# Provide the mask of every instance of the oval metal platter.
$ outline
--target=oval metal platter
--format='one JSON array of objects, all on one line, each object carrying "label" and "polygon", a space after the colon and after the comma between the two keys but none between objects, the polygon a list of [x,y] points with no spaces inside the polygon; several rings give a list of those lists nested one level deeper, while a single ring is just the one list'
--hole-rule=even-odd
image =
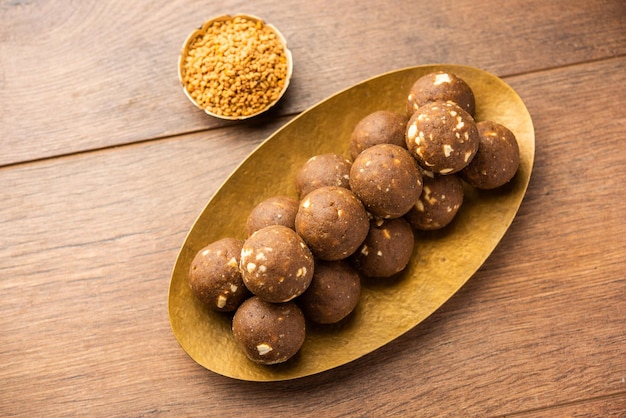
[{"label": "oval metal platter", "polygon": [[[319,373],[345,364],[376,350],[416,326],[440,307],[465,284],[487,259],[512,223],[527,189],[534,159],[534,131],[530,114],[518,94],[500,78],[476,68],[453,65],[426,65],[397,70],[369,79],[332,96],[300,114],[264,141],[247,157],[218,190],[198,217],[185,239],[174,267],[170,285],[168,307],[171,326],[176,339],[192,359],[213,372],[236,379],[252,381],[272,381],[292,379]],[[262,200],[275,195],[296,196],[294,181],[296,172],[307,159],[318,154],[334,152],[348,156],[350,135],[357,122],[369,113],[382,109],[404,112],[406,97],[411,84],[421,76],[437,70],[453,71],[470,85],[476,97],[476,120],[492,120],[507,126],[515,135],[519,144],[521,159],[519,170],[510,183],[495,191],[477,191],[467,186],[464,202],[454,221],[443,230],[416,235],[415,250],[411,261],[403,273],[389,280],[363,280],[361,299],[355,311],[339,324],[324,326],[307,323],[307,336],[299,353],[284,364],[270,366],[257,365],[246,358],[231,336],[231,315],[210,311],[197,301],[190,290],[187,275],[191,260],[202,247],[225,236],[245,239],[245,221],[250,210]]]}]

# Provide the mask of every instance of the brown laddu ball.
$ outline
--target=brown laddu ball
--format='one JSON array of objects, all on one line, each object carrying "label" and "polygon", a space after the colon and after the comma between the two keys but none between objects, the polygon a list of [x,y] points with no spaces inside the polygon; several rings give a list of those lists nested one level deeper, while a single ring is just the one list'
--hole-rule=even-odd
[{"label": "brown laddu ball", "polygon": [[309,287],[305,292],[296,302],[302,309],[306,317],[317,323],[325,324],[336,323],[347,317],[357,306],[361,290],[361,279],[359,273],[345,260],[330,261],[316,260],[313,278]]},{"label": "brown laddu ball", "polygon": [[297,212],[299,203],[296,199],[286,196],[272,196],[262,201],[253,208],[249,214],[246,221],[246,231],[248,236],[260,229],[267,226],[274,225],[282,225],[295,230],[295,216]]},{"label": "brown laddu ball", "polygon": [[479,136],[474,119],[466,112],[457,105],[451,102],[433,102],[420,107],[412,117],[407,125],[406,139],[407,147],[422,168],[443,175],[456,173],[466,167],[471,161],[477,152],[479,144]]},{"label": "brown laddu ball", "polygon": [[224,312],[234,311],[250,294],[244,284],[239,268],[239,261],[243,241],[228,237],[216,241],[199,250],[192,260],[189,270],[189,283],[193,294],[212,310]]},{"label": "brown laddu ball", "polygon": [[339,260],[347,257],[355,251],[365,238],[369,229],[369,222],[367,213],[361,201],[349,189],[333,186],[326,186],[312,191],[301,200],[298,212],[296,216],[296,230],[306,242],[315,256],[323,260]]},{"label": "brown laddu ball", "polygon": [[479,136],[479,145],[477,153],[468,166],[460,172],[460,176],[471,185],[480,189],[493,189],[502,186],[510,181],[517,171],[520,163],[520,156],[518,144],[515,136],[512,131],[497,122],[489,121],[479,121],[477,125]]},{"label": "brown laddu ball", "polygon": [[240,267],[245,285],[251,292],[265,301],[277,303],[289,301],[302,294],[308,286],[312,278],[314,265],[313,255],[303,240],[293,229],[280,225],[272,225],[258,230],[245,240],[241,249]]},{"label": "brown laddu ball", "polygon": [[406,149],[393,144],[380,144],[368,148],[359,154],[353,163],[350,175],[350,188],[361,200],[369,212],[375,217],[388,219],[401,217],[408,211],[418,198],[422,187],[422,179],[416,161]]},{"label": "brown laddu ball", "polygon": [[272,303],[266,302],[254,296],[245,301],[235,312],[232,323],[232,332],[237,343],[248,358],[258,364],[271,365],[285,362],[295,355],[300,349],[304,342],[306,331],[306,325],[304,315],[300,309],[294,302],[278,303]]},{"label": "brown laddu ball", "polygon": [[455,218],[464,199],[463,185],[460,179],[457,175],[438,175],[425,171],[423,176],[424,184],[422,193],[416,203],[404,217],[416,230],[435,230],[440,229],[448,225]]},{"label": "brown laddu ball", "polygon": [[475,114],[475,96],[470,86],[461,78],[454,73],[441,71],[437,71],[425,75],[416,80],[409,90],[406,107],[409,117],[422,106],[429,103],[437,101],[445,102],[450,101],[455,103],[472,116]]},{"label": "brown laddu ball", "polygon": [[333,153],[327,153],[314,156],[305,162],[296,174],[295,185],[298,196],[302,198],[315,189],[326,186],[335,186],[349,188],[349,175],[352,162],[341,155]]},{"label": "brown laddu ball", "polygon": [[366,276],[383,278],[392,276],[404,270],[410,261],[414,248],[414,235],[410,224],[403,218],[385,220],[373,220],[369,233],[362,245],[350,258],[356,269]]},{"label": "brown laddu ball", "polygon": [[367,115],[356,124],[351,134],[350,143],[350,152],[353,160],[364,150],[372,146],[385,143],[397,145],[406,148],[405,137],[406,125],[408,121],[408,116],[403,114],[386,110],[378,110]]}]

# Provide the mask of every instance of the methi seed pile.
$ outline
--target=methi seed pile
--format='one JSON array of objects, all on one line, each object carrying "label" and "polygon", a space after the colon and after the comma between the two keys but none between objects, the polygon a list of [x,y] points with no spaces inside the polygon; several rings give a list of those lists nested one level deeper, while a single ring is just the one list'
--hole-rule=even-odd
[{"label": "methi seed pile", "polygon": [[232,19],[215,21],[209,26],[204,34],[200,35],[189,44],[188,52],[183,64],[183,83],[188,93],[199,106],[214,114],[232,117],[253,115],[263,110],[279,98],[281,92],[285,85],[288,73],[288,67],[285,47],[275,32],[261,21],[255,21],[240,16]]}]

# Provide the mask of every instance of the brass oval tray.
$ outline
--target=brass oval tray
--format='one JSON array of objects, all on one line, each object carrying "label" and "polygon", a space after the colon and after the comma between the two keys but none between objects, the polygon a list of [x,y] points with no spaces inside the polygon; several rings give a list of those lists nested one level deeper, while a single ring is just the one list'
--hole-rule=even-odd
[{"label": "brass oval tray", "polygon": [[[330,97],[302,113],[265,140],[232,174],[210,200],[188,233],[175,264],[169,290],[169,317],[173,332],[183,349],[199,364],[216,373],[233,378],[252,381],[271,381],[297,378],[328,370],[359,358],[388,343],[417,325],[441,306],[478,270],[502,238],[515,216],[527,189],[534,159],[534,132],[531,118],[522,100],[510,86],[494,75],[471,67],[451,65],[427,65],[398,70],[369,79]],[[211,242],[226,236],[245,238],[245,220],[250,210],[263,199],[279,194],[295,196],[294,174],[308,158],[317,154],[333,152],[349,155],[348,147],[351,131],[359,120],[373,111],[385,109],[403,112],[407,93],[413,82],[421,76],[436,70],[455,72],[472,87],[476,97],[476,120],[494,120],[508,127],[515,134],[520,146],[521,162],[518,172],[510,184],[497,191],[478,192],[468,187],[464,203],[453,223],[440,232],[416,235],[415,255],[402,276],[387,283],[364,281],[361,299],[355,311],[342,323],[326,327],[307,324],[307,336],[301,352],[284,364],[271,366],[256,365],[246,358],[231,336],[231,316],[209,311],[193,297],[187,281],[187,272],[192,259],[199,249]]]}]

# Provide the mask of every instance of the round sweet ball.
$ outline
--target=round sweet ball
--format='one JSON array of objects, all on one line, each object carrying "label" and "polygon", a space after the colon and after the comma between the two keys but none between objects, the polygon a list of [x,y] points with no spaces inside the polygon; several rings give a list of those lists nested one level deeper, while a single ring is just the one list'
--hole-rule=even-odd
[{"label": "round sweet ball", "polygon": [[347,317],[357,306],[361,292],[360,275],[346,260],[329,261],[317,260],[315,264],[315,269],[313,279],[309,287],[297,301],[304,313],[306,318],[321,324],[327,324],[336,323]]},{"label": "round sweet ball", "polygon": [[359,154],[353,163],[350,175],[350,188],[361,200],[367,209],[373,216],[388,219],[401,217],[410,209],[420,195],[422,184],[421,176],[416,161],[406,149],[393,144],[380,144],[368,148]]},{"label": "round sweet ball", "polygon": [[472,116],[475,114],[475,97],[471,88],[466,82],[455,74],[448,72],[438,71],[423,76],[416,80],[410,89],[407,100],[407,111],[410,116],[422,106],[428,103],[438,101],[450,101],[455,103]]},{"label": "round sweet ball", "polygon": [[224,238],[210,244],[199,251],[194,257],[191,263],[188,276],[192,293],[212,310],[223,312],[234,311],[250,295],[244,284],[239,268],[239,262],[243,241],[232,238]]},{"label": "round sweet ball", "polygon": [[314,156],[305,162],[296,174],[295,183],[296,189],[300,199],[315,189],[326,186],[335,186],[349,188],[349,175],[352,162],[339,154],[329,153]]},{"label": "round sweet ball", "polygon": [[314,263],[313,255],[302,239],[293,229],[280,225],[272,225],[258,230],[244,241],[241,252],[240,265],[243,280],[247,288],[255,295],[268,302],[280,303],[289,301],[302,294],[310,284],[313,275]]},{"label": "round sweet ball", "polygon": [[475,121],[471,116],[457,105],[451,102],[432,102],[421,107],[410,119],[407,127],[406,142],[409,150],[424,169],[443,175],[456,173],[466,167],[471,161],[478,150],[479,142],[479,136]]},{"label": "round sweet ball", "polygon": [[405,215],[405,219],[417,230],[435,230],[440,229],[448,225],[454,218],[463,202],[464,195],[462,182],[457,175],[438,175],[428,172],[424,172],[423,180],[424,182],[422,194],[410,211]]},{"label": "round sweet ball", "polygon": [[490,121],[479,121],[477,125],[479,136],[479,147],[477,153],[468,166],[460,172],[462,178],[471,185],[479,189],[493,189],[501,186],[509,182],[517,172],[520,162],[519,148],[515,135],[506,127],[498,123]]},{"label": "round sweet ball", "polygon": [[258,364],[269,365],[283,363],[292,357],[300,350],[305,338],[305,318],[299,307],[293,302],[289,302],[277,304],[264,301],[258,297],[254,296],[245,301],[235,312],[232,323],[232,330],[235,340],[248,358]]},{"label": "round sweet ball", "polygon": [[409,119],[406,115],[395,112],[384,110],[380,110],[369,114],[359,121],[351,133],[350,148],[351,157],[354,159],[365,149],[375,145],[386,143],[397,145],[406,148],[405,139],[406,125]]},{"label": "round sweet ball", "polygon": [[333,186],[326,186],[315,190],[302,198],[296,218],[296,231],[307,243],[314,255],[323,260],[333,261],[345,258],[352,254],[364,240],[369,230],[369,222],[368,215],[362,203],[349,189]]},{"label": "round sweet ball", "polygon": [[247,237],[258,230],[271,225],[282,225],[295,230],[295,216],[297,212],[299,202],[292,198],[285,196],[273,196],[262,201],[251,210],[246,221],[246,227]]},{"label": "round sweet ball", "polygon": [[404,270],[411,258],[414,247],[414,235],[410,224],[403,218],[385,220],[373,220],[369,233],[361,247],[352,255],[351,260],[356,269],[366,276],[378,278],[390,277]]}]

